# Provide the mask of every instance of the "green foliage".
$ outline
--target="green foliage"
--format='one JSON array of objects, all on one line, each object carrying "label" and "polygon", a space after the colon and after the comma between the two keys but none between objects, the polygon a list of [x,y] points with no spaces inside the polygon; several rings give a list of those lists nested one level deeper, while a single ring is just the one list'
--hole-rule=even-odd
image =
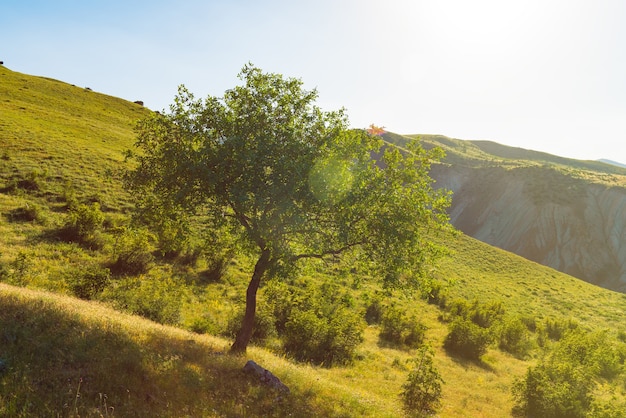
[{"label": "green foliage", "polygon": [[488,344],[492,341],[488,330],[477,325],[468,319],[462,318],[456,318],[449,326],[449,332],[444,342],[444,347],[449,351],[467,359],[478,361],[486,352]]},{"label": "green foliage", "polygon": [[525,357],[528,353],[532,345],[529,331],[525,323],[518,317],[509,317],[502,322],[499,334],[499,347],[503,350],[521,358]]},{"label": "green foliage", "polygon": [[137,229],[125,228],[117,236],[114,249],[114,260],[110,267],[111,271],[117,275],[135,275],[144,274],[148,272],[153,261],[153,256],[151,251],[153,239],[153,235],[144,229]]},{"label": "green foliage", "polygon": [[165,324],[178,324],[180,317],[180,312],[185,292],[181,285],[170,278],[149,277],[129,278],[117,280],[112,286],[106,287],[99,298],[112,302],[116,308]]},{"label": "green foliage", "polygon": [[513,391],[514,395],[518,401],[516,411],[530,417],[539,416],[549,418],[570,418],[585,417],[592,401],[591,391],[594,384],[582,366],[577,366],[571,363],[562,363],[548,362],[533,368],[529,368],[524,378],[515,385]]},{"label": "green foliage", "polygon": [[[128,183],[137,198],[141,210],[154,213],[200,215],[207,230],[228,230],[241,250],[256,258],[247,305],[252,304],[262,280],[271,275],[282,277],[294,274],[299,260],[311,258],[322,259],[351,254],[361,266],[367,266],[388,285],[401,287],[416,284],[432,259],[443,251],[426,236],[425,231],[450,230],[446,208],[451,201],[448,192],[434,189],[428,173],[431,163],[443,157],[439,149],[425,150],[416,142],[409,143],[405,153],[392,146],[382,147],[382,140],[362,130],[349,130],[345,111],[323,112],[314,104],[318,92],[304,90],[302,81],[264,72],[251,65],[245,65],[239,76],[244,84],[226,91],[223,96],[197,100],[182,85],[169,114],[155,114],[139,123],[137,145],[140,152],[132,155],[138,164],[128,177]],[[253,325],[253,310],[245,318],[232,350],[244,351]],[[371,159],[375,152],[379,161]]]},{"label": "green foliage", "polygon": [[269,283],[263,294],[267,309],[274,313],[275,327],[282,338],[284,351],[298,360],[322,364],[329,367],[333,365],[350,363],[354,359],[357,347],[363,340],[364,322],[360,313],[351,306],[351,300],[347,298],[348,290],[333,283],[325,282],[318,286],[308,281],[303,281],[295,286],[288,286],[284,283],[274,280]]},{"label": "green foliage", "polygon": [[357,346],[363,341],[363,334],[364,324],[360,317],[351,310],[344,308],[338,308],[331,317],[324,317],[311,310],[292,310],[289,321],[285,324],[284,341],[284,350],[300,361],[308,361],[329,366],[353,362]]},{"label": "green foliage", "polygon": [[420,346],[424,339],[425,328],[414,316],[410,317],[402,310],[394,306],[389,306],[384,312],[381,324],[381,328],[379,336],[382,340],[401,347],[416,348]]},{"label": "green foliage", "polygon": [[495,324],[501,322],[505,312],[502,302],[493,302],[482,304],[474,301],[469,313],[469,320],[483,328],[489,328]]},{"label": "green foliage", "polygon": [[[270,338],[274,338],[278,335],[275,326],[275,319],[269,309],[262,306],[257,309],[257,312],[255,319],[253,333],[250,341],[258,344],[263,343]],[[227,325],[227,328],[224,333],[228,337],[234,338],[239,330],[244,316],[244,311],[241,309],[236,311],[230,318]]]},{"label": "green foliage", "polygon": [[109,283],[111,275],[109,269],[101,267],[97,265],[91,265],[78,269],[73,269],[70,276],[67,280],[70,289],[74,295],[82,299],[90,300],[104,290],[104,289]]},{"label": "green foliage", "polygon": [[610,416],[611,411],[594,402],[593,392],[599,378],[612,379],[622,371],[623,361],[617,348],[617,340],[609,337],[606,332],[597,332],[589,333],[577,328],[567,332],[553,350],[534,367],[530,367],[524,377],[516,382],[513,388],[513,394],[516,400],[516,410],[526,416],[559,417],[587,417],[593,406],[598,410],[604,410],[605,415]]},{"label": "green foliage", "polygon": [[443,379],[433,363],[433,352],[431,348],[423,347],[413,361],[414,366],[410,372],[407,381],[403,384],[401,396],[405,411],[410,415],[416,415],[421,416],[434,414],[441,404],[442,390]]},{"label": "green foliage", "polygon": [[84,204],[80,204],[71,207],[64,225],[59,232],[59,236],[64,240],[68,242],[75,242],[91,246],[99,246],[97,234],[101,231],[104,220],[104,214],[101,212],[99,203],[95,202],[90,205]]},{"label": "green foliage", "polygon": [[33,266],[33,258],[31,254],[23,251],[18,253],[14,260],[5,265],[0,266],[0,279],[14,285],[24,285]]},{"label": "green foliage", "polygon": [[570,319],[557,319],[547,318],[543,324],[542,332],[545,332],[548,338],[555,341],[559,341],[569,330],[577,329],[578,325],[576,322]]}]

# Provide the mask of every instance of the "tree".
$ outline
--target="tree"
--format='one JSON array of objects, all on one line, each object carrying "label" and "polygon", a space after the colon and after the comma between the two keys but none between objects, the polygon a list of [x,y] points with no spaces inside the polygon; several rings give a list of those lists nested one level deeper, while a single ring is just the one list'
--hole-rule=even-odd
[{"label": "tree", "polygon": [[416,142],[403,152],[393,146],[384,147],[381,138],[366,131],[349,129],[344,110],[324,112],[315,105],[317,90],[305,90],[300,80],[264,72],[248,63],[238,75],[243,84],[226,91],[221,98],[211,96],[199,101],[182,85],[168,114],[157,113],[137,124],[136,167],[129,175],[129,184],[144,208],[158,208],[163,214],[202,214],[202,220],[214,230],[227,231],[240,250],[255,256],[256,262],[246,293],[246,307],[241,327],[231,348],[231,352],[244,352],[251,337],[256,307],[256,294],[262,280],[269,276],[293,273],[300,260],[333,258],[350,253],[390,285],[413,284],[440,249],[428,240],[426,231],[448,229],[446,208],[449,204],[449,193],[433,190],[428,173],[431,162],[442,157],[440,150],[425,151]]},{"label": "tree", "polygon": [[410,372],[406,382],[402,386],[401,397],[403,401],[405,409],[408,414],[422,416],[434,414],[441,402],[443,379],[434,365],[433,358],[434,357],[432,348],[425,346],[419,350],[420,356],[413,359],[414,367]]}]

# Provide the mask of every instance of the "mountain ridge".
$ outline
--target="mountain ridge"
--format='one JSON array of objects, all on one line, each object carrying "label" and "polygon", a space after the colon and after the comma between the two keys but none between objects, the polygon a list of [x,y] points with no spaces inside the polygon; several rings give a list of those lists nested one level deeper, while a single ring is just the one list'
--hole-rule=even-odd
[{"label": "mountain ridge", "polygon": [[417,135],[403,136],[389,134],[384,139],[400,145],[410,138],[418,138],[426,148],[437,146],[442,148],[448,153],[441,163],[433,165],[431,173],[437,187],[453,191],[452,205],[449,210],[452,224],[465,233],[484,242],[514,253],[597,285],[622,292],[626,291],[626,236],[624,232],[626,213],[626,168],[597,161],[571,159],[537,151],[507,146],[490,141],[466,141],[438,135]]}]

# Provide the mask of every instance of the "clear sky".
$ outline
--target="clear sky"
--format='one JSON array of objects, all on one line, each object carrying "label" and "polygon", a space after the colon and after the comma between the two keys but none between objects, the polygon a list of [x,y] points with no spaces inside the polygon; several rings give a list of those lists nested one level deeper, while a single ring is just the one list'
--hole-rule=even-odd
[{"label": "clear sky", "polygon": [[247,61],[265,70],[303,79],[306,87],[319,89],[319,104],[325,111],[345,107],[353,127],[367,127],[371,122],[402,134],[423,133],[441,134],[462,139],[480,139],[582,159],[607,158],[626,163],[626,1],[620,0],[286,0],[54,0],[1,0],[0,11],[0,59],[13,71],[50,77],[130,100],[142,100],[153,110],[168,109],[180,84],[185,84],[196,96],[219,95],[239,82],[236,75]]}]

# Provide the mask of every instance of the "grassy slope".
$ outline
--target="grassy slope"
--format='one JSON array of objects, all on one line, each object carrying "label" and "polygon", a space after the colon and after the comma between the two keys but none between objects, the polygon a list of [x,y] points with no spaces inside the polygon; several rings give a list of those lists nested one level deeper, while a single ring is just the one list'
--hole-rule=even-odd
[{"label": "grassy slope", "polygon": [[[114,407],[116,416],[244,415],[345,416],[398,416],[401,410],[397,395],[408,374],[407,362],[414,353],[378,345],[377,326],[366,329],[366,340],[359,350],[359,359],[354,366],[327,369],[297,364],[256,347],[248,355],[273,371],[291,387],[293,396],[274,406],[271,397],[239,371],[246,359],[219,355],[229,343],[216,337],[202,336],[115,312],[102,305],[12,286],[0,285],[0,357],[8,365],[0,380],[0,415],[104,415],[104,406]],[[45,239],[46,232],[63,222],[66,195],[72,194],[83,200],[101,202],[111,220],[122,219],[132,204],[120,185],[118,169],[123,166],[122,152],[132,144],[132,123],[148,111],[131,103],[52,80],[24,75],[0,66],[0,142],[0,214],[0,262],[8,264],[23,252],[31,262],[21,285],[67,292],[63,277],[73,271],[71,266],[105,261],[107,254]],[[454,251],[440,266],[438,275],[451,281],[450,296],[487,301],[502,300],[508,312],[543,317],[578,319],[584,326],[623,329],[626,296],[598,288],[461,235],[446,242]],[[520,360],[491,348],[479,364],[451,357],[441,348],[448,326],[439,320],[440,310],[416,298],[399,297],[398,303],[417,313],[428,328],[427,339],[437,350],[435,362],[446,382],[441,417],[470,416],[500,417],[510,414],[512,403],[510,385],[536,359]],[[180,325],[198,309],[228,310],[230,301],[238,301],[247,275],[234,266],[227,281],[208,286],[205,298],[189,296]],[[35,222],[11,222],[6,214],[27,204],[44,207],[42,218]],[[32,178],[38,185],[36,190],[11,189],[11,184]],[[484,153],[473,146],[468,154],[478,161]],[[172,274],[173,268],[161,265],[158,276]]]}]

